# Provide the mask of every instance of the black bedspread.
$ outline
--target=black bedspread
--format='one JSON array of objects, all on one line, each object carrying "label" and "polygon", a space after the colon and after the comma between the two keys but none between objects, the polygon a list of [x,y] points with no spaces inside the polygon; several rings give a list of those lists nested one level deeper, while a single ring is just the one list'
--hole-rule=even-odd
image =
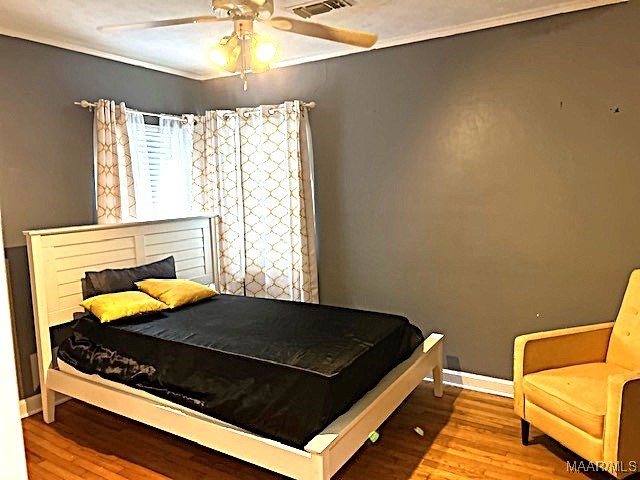
[{"label": "black bedspread", "polygon": [[92,315],[80,318],[74,326],[72,336],[61,344],[58,354],[61,359],[82,372],[91,373],[138,388],[254,432],[300,448],[333,420],[343,413],[386,374],[410,355],[423,339],[419,330],[404,317],[342,308],[226,295],[219,295],[210,300],[169,312],[101,325]]}]

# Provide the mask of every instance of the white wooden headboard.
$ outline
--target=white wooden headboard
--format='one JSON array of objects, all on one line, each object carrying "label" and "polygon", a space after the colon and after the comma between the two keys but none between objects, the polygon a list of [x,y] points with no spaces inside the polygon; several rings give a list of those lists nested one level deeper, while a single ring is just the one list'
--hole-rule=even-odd
[{"label": "white wooden headboard", "polygon": [[178,277],[205,283],[217,283],[215,236],[215,217],[192,217],[190,218],[107,225],[96,225],[25,231],[28,249],[34,314],[36,318],[36,327],[41,329],[63,324],[73,320],[73,313],[83,311],[79,304],[82,300],[81,280],[86,271],[97,271],[109,268],[123,268],[136,266],[174,256]]},{"label": "white wooden headboard", "polygon": [[47,388],[49,372],[53,367],[53,355],[50,328],[73,321],[73,313],[83,311],[79,304],[82,299],[81,281],[85,272],[113,268],[133,267],[161,259],[171,255],[175,258],[178,277],[190,279],[204,283],[217,283],[216,217],[193,217],[189,218],[145,222],[58,228],[23,232],[27,238],[38,362],[38,369],[45,422],[53,421],[54,392]]}]

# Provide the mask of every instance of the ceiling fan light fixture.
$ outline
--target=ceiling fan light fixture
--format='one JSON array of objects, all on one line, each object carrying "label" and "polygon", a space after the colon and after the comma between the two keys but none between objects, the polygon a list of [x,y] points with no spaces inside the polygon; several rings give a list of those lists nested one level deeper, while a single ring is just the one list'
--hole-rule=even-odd
[{"label": "ceiling fan light fixture", "polygon": [[266,40],[261,38],[257,38],[256,44],[254,50],[254,55],[256,60],[261,63],[268,64],[273,60],[277,52],[277,47],[276,43],[269,40]]},{"label": "ceiling fan light fixture", "polygon": [[256,74],[258,74],[266,72],[270,70],[270,65],[267,63],[261,63],[254,60],[252,63],[251,69],[251,73]]},{"label": "ceiling fan light fixture", "polygon": [[230,72],[235,73],[237,69],[237,61],[241,51],[238,39],[235,35],[225,37],[220,40],[219,44],[211,48],[208,53],[209,59],[213,64]]},{"label": "ceiling fan light fixture", "polygon": [[211,62],[215,65],[222,68],[226,67],[228,63],[228,58],[227,54],[224,49],[219,46],[215,46],[209,50],[208,55]]}]

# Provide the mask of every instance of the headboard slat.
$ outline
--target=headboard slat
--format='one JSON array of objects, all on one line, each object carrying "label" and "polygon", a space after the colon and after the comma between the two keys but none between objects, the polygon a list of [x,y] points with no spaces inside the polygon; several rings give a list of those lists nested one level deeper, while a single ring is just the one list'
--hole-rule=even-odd
[{"label": "headboard slat", "polygon": [[144,248],[147,256],[164,255],[168,252],[176,253],[184,250],[188,250],[196,248],[203,249],[204,245],[204,240],[202,236],[197,238],[187,239],[180,241],[148,245]]},{"label": "headboard slat", "polygon": [[[62,258],[58,258],[55,246],[53,252],[57,272],[78,269],[86,271],[90,271],[95,265],[106,264],[119,261],[135,261],[136,257],[136,253],[135,248],[130,248],[118,250],[111,250],[87,254],[82,253],[74,256],[67,256]],[[76,246],[81,252],[82,246]]]},{"label": "headboard slat", "polygon": [[[177,274],[178,278],[186,278],[191,279],[195,281],[201,281],[197,279],[207,278],[206,272],[204,267],[200,266],[192,269],[182,271]],[[201,283],[205,283],[204,279]]]},{"label": "headboard slat", "polygon": [[[130,237],[125,237],[123,238],[117,238],[100,242],[95,242],[82,244],[82,250],[84,254],[90,254],[128,249],[134,249],[135,247],[134,240]],[[78,245],[70,244],[72,245],[58,246],[55,249],[56,259],[76,256],[78,252]]]},{"label": "headboard slat", "polygon": [[203,233],[201,228],[193,229],[170,232],[152,234],[145,236],[145,246],[176,243],[186,240],[203,238]]}]

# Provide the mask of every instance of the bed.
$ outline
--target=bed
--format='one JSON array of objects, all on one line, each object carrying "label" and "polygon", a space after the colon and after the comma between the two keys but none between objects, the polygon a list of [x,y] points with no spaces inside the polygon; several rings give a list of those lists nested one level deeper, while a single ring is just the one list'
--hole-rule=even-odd
[{"label": "bed", "polygon": [[[203,283],[216,283],[215,216],[162,221],[27,231],[44,419],[48,423],[54,420],[55,391],[189,439],[208,447],[295,479],[329,480],[425,377],[433,372],[435,395],[442,396],[442,335],[432,334],[423,340],[402,317],[337,308],[222,295],[172,314],[117,323],[107,329],[84,316],[73,328],[78,341],[112,346],[136,359],[159,352],[154,362],[158,363],[167,352],[184,360],[184,364],[205,365],[223,379],[214,387],[219,394],[208,398],[196,389],[204,377],[190,374],[189,385],[177,384],[163,390],[173,377],[165,376],[160,384],[96,374],[95,365],[75,353],[70,340],[57,364],[52,354],[50,328],[73,321],[82,297],[80,281],[85,271],[142,265],[169,256],[175,256],[177,275]],[[350,325],[348,335],[357,337],[358,348],[341,346],[342,325]],[[245,412],[216,400],[241,395]],[[230,311],[234,314],[235,327],[224,329]],[[245,378],[224,377],[224,372],[241,372]],[[315,351],[313,345],[326,345]]]}]

